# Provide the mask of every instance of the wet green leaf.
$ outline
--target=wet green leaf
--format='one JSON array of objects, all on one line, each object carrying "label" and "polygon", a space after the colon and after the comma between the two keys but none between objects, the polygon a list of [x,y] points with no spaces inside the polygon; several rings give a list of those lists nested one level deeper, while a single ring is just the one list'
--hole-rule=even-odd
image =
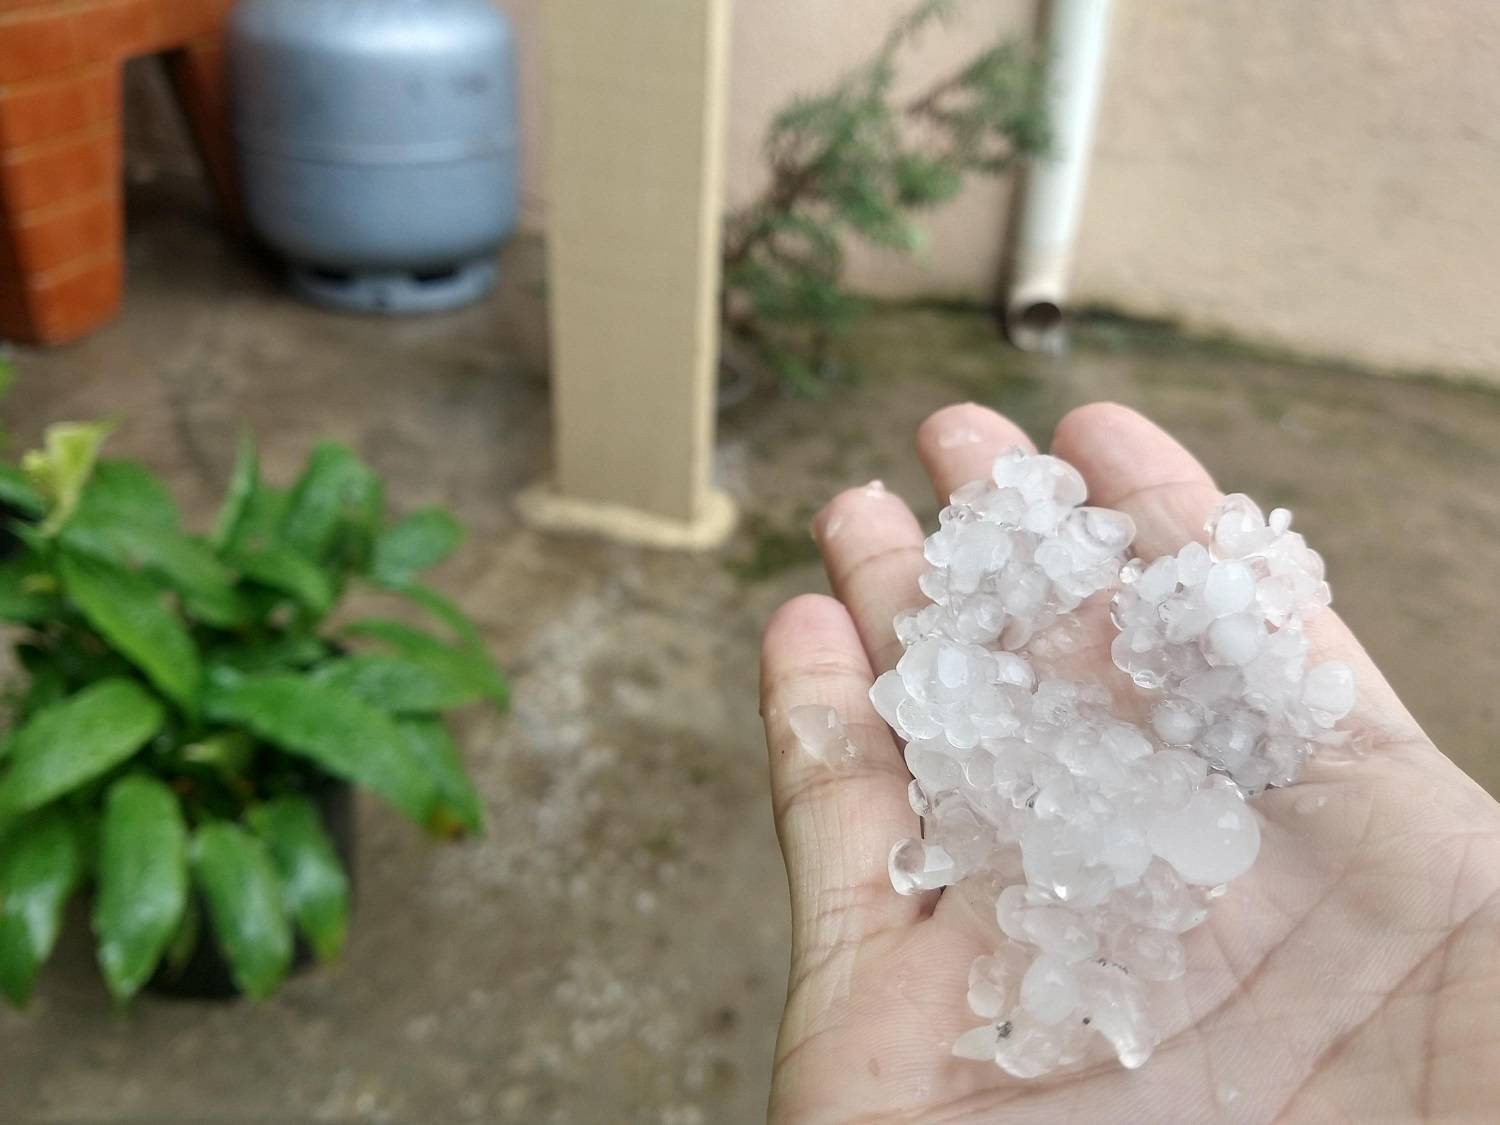
[{"label": "wet green leaf", "polygon": [[258,455],[252,435],[247,430],[241,432],[235,459],[223,504],[217,516],[210,541],[215,549],[222,550],[234,541],[258,485]]},{"label": "wet green leaf", "polygon": [[454,695],[462,694],[467,703],[475,698],[488,698],[502,708],[508,704],[508,690],[503,676],[483,648],[472,644],[450,645],[418,629],[397,621],[382,619],[367,619],[351,623],[345,630],[346,635],[373,639],[387,645],[405,662],[423,668],[434,677],[451,682]]},{"label": "wet green leaf", "polygon": [[464,534],[463,528],[453,516],[442,509],[429,508],[408,515],[380,533],[375,539],[371,572],[376,581],[393,584],[404,582],[447,558],[461,544]]},{"label": "wet green leaf", "polygon": [[483,805],[445,725],[437,719],[406,719],[399,723],[413,754],[432,777],[436,788],[436,795],[426,823],[427,828],[436,835],[449,836],[464,832],[480,832],[483,827]]},{"label": "wet green leaf", "polygon": [[227,552],[253,550],[275,543],[289,503],[289,492],[260,482],[247,499],[238,521],[222,549]]},{"label": "wet green leaf", "polygon": [[279,878],[264,843],[236,824],[216,821],[199,828],[192,839],[191,859],[194,882],[206,902],[216,940],[230,966],[236,984],[251,999],[261,999],[271,994],[287,973],[294,950]]},{"label": "wet green leaf", "polygon": [[207,656],[211,675],[224,671],[247,673],[278,671],[308,667],[325,659],[329,653],[328,645],[313,633],[295,632],[256,642],[228,644],[211,651]]},{"label": "wet green leaf", "polygon": [[81,525],[98,526],[128,525],[151,531],[176,530],[180,527],[180,516],[175,502],[164,484],[144,466],[134,461],[110,459],[99,462],[82,489],[73,519]]},{"label": "wet green leaf", "polygon": [[423,820],[433,797],[433,783],[413,757],[390,716],[350,692],[292,673],[265,673],[212,684],[206,693],[205,710],[209,717],[225,723],[243,725],[262,738],[294,754],[308,758],[333,775],[367,786],[418,822]]},{"label": "wet green leaf", "polygon": [[383,588],[420,606],[451,629],[462,646],[466,647],[483,648],[483,639],[478,629],[468,617],[452,600],[430,588],[413,582],[383,584]]},{"label": "wet green leaf", "polygon": [[49,807],[19,822],[0,841],[0,990],[13,1005],[23,1006],[29,999],[37,971],[53,950],[61,924],[63,908],[82,877],[84,865],[77,833],[64,811]]},{"label": "wet green leaf", "polygon": [[146,576],[67,551],[59,557],[59,571],[67,596],[76,604],[88,621],[111,645],[143,671],[159,689],[189,713],[195,712],[201,673],[197,649],[183,622],[168,605],[162,591]]},{"label": "wet green leaf", "polygon": [[61,540],[70,552],[127,568],[146,568],[182,595],[192,613],[209,624],[229,628],[244,624],[249,608],[234,588],[235,574],[220,562],[207,543],[181,532],[175,503],[158,480],[146,468],[132,462],[101,461],[83,492],[76,512],[62,531]]},{"label": "wet green leaf", "polygon": [[82,490],[92,471],[99,449],[113,427],[113,423],[64,423],[51,424],[44,432],[44,449],[30,451],[22,458],[22,469],[28,483],[47,500],[48,514],[38,531],[44,536],[54,536],[71,516],[78,505]]},{"label": "wet green leaf", "polygon": [[235,576],[203,542],[171,529],[155,530],[124,525],[82,527],[76,518],[63,530],[62,541],[70,552],[116,566],[144,568],[180,594],[190,612],[204,622],[222,628],[234,628],[247,622],[250,607],[234,587]]},{"label": "wet green leaf", "polygon": [[163,782],[146,776],[128,776],[112,784],[105,799],[100,838],[93,927],[98,940],[98,960],[108,987],[118,1001],[132,997],[151,977],[170,941],[179,930],[187,899],[186,828],[177,798]]},{"label": "wet green leaf", "polygon": [[315,804],[303,796],[285,796],[250,810],[248,818],[252,828],[266,845],[281,878],[285,904],[320,960],[336,957],[343,947],[347,930],[350,895],[349,882]]},{"label": "wet green leaf", "polygon": [[22,813],[39,807],[126,761],[160,729],[164,716],[162,706],[134,681],[115,677],[94,683],[78,693],[37,712],[7,740],[10,762],[0,779],[0,817]]},{"label": "wet green leaf", "polygon": [[247,578],[291,597],[318,614],[327,612],[336,595],[332,583],[322,568],[297,551],[278,544],[270,544],[262,548],[230,553],[231,561]]},{"label": "wet green leaf", "polygon": [[312,559],[322,559],[329,551],[342,523],[348,521],[374,535],[371,506],[379,492],[379,480],[349,449],[326,441],[315,448],[304,472],[292,490],[280,529],[280,538],[289,546]]},{"label": "wet green leaf", "polygon": [[466,705],[482,698],[482,692],[471,682],[447,674],[444,670],[397,656],[375,653],[362,653],[329,661],[314,671],[313,678],[318,683],[349,693],[382,710],[398,714],[418,714],[438,712]]}]

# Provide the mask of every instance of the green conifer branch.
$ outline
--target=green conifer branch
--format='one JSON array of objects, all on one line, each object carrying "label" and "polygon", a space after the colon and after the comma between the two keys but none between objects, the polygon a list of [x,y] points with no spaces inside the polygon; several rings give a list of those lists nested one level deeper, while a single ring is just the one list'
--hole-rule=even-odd
[{"label": "green conifer branch", "polygon": [[954,199],[970,176],[1001,175],[1023,157],[1043,150],[1047,141],[1042,69],[1029,49],[1006,41],[992,44],[906,102],[894,96],[902,55],[923,31],[953,15],[964,0],[924,0],[897,20],[874,55],[823,93],[795,98],[774,117],[764,144],[771,175],[763,194],[725,220],[722,311],[725,328],[750,347],[793,388],[814,393],[821,387],[835,339],[858,317],[863,304],[843,287],[846,241],[857,239],[908,254],[920,248],[923,234],[915,216]]}]

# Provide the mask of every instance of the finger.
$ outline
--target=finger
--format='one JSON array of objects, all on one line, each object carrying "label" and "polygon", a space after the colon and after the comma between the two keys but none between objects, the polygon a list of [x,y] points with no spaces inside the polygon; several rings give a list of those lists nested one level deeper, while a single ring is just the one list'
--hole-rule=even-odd
[{"label": "finger", "polygon": [[[867,698],[873,674],[855,626],[844,606],[831,598],[807,594],[783,605],[768,622],[762,646],[761,707],[769,753],[773,809],[790,885],[794,930],[794,955],[859,940],[875,932],[917,921],[931,904],[920,897],[903,897],[892,890],[886,866],[891,847],[900,839],[919,835],[919,823],[905,796],[910,778],[897,752],[890,732]],[[788,723],[788,712],[801,705],[831,706],[843,721],[855,748],[852,760],[832,769],[803,749]]]},{"label": "finger", "polygon": [[1203,523],[1222,495],[1207,471],[1187,450],[1156,425],[1131,409],[1111,403],[1093,403],[1071,410],[1056,426],[1050,452],[1072,463],[1084,477],[1089,489],[1088,504],[1123,510],[1136,521],[1135,552],[1148,560],[1164,553],[1173,553],[1191,539],[1205,539]]},{"label": "finger", "polygon": [[[972,480],[991,480],[994,460],[1004,450],[1016,448],[1035,453],[1034,444],[1019,426],[991,409],[969,403],[947,407],[930,416],[918,429],[916,443],[919,457],[927,471],[939,501],[945,504],[953,491]],[[1112,633],[1105,603],[1098,601],[1081,607],[1077,614],[1078,629],[1071,637],[1072,649],[1069,657],[1074,673],[1110,670],[1109,649]]]},{"label": "finger", "polygon": [[[1073,409],[1058,423],[1050,451],[1076,466],[1088,485],[1090,503],[1127,512],[1136,523],[1135,552],[1146,559],[1174,552],[1190,540],[1206,538],[1204,524],[1222,495],[1209,473],[1182,445],[1142,415],[1118,404],[1096,403]],[[1385,729],[1381,732],[1392,741],[1422,737],[1418,727],[1363,649],[1336,614],[1326,611],[1309,621],[1308,635],[1319,659],[1341,659],[1355,669],[1362,713]]]},{"label": "finger", "polygon": [[[849,608],[876,673],[890,669],[902,652],[892,624],[897,613],[924,602],[916,583],[925,566],[922,556],[923,531],[905,503],[876,484],[841,492],[814,521],[813,526],[835,594]],[[988,477],[995,454],[1008,447],[1034,448],[1024,433],[1001,415],[972,403],[945,408],[929,417],[918,430],[917,448],[941,502],[946,502],[949,493],[967,480]]]},{"label": "finger", "polygon": [[916,440],[918,455],[931,480],[939,503],[946,504],[953,490],[972,480],[989,479],[995,457],[1006,448],[1018,447],[1032,453],[1036,450],[1028,436],[1013,422],[994,411],[971,402],[945,408],[933,414],[919,427]]},{"label": "finger", "polygon": [[833,592],[847,609],[872,668],[878,673],[892,668],[902,652],[892,624],[896,614],[923,601],[916,582],[924,567],[921,529],[906,503],[876,482],[839,493],[813,520],[813,534],[821,552]]}]

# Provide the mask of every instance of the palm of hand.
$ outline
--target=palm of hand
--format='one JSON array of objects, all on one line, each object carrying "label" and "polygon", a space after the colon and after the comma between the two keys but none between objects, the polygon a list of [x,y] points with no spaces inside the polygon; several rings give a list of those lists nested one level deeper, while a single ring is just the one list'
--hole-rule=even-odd
[{"label": "palm of hand", "polygon": [[[891,844],[918,831],[904,796],[908,777],[892,739],[864,695],[873,677],[900,654],[889,625],[896,610],[917,601],[921,532],[903,503],[874,489],[842,493],[814,523],[838,599],[806,597],[784,606],[768,626],[763,661],[763,697],[778,827],[792,887],[794,934],[790,987],[778,1045],[770,1115],[783,1121],[1045,1121],[1488,1120],[1500,1095],[1500,806],[1433,748],[1349,633],[1331,614],[1319,619],[1314,644],[1357,669],[1361,701],[1349,722],[1363,751],[1343,761],[1313,761],[1296,787],[1259,797],[1264,842],[1254,870],[1233,884],[1202,926],[1185,936],[1189,972],[1157,995],[1161,1046],[1143,1070],[1129,1072],[1103,1053],[1083,1067],[1030,1082],[950,1055],[951,1041],[978,1022],[964,1004],[968,964],[997,945],[992,902],[966,899],[963,887],[919,898],[900,898],[889,887],[884,864]],[[1175,549],[1197,532],[1217,493],[1193,458],[1144,419],[1116,406],[1077,410],[1060,424],[1052,449],[1083,471],[1093,502],[1127,510],[1138,522],[1137,551],[1148,557]],[[918,434],[918,449],[940,496],[984,472],[995,452],[1026,440],[1009,422],[975,406],[935,414]],[[834,774],[806,758],[785,725],[788,708],[822,702],[842,714],[861,753],[852,769]],[[1095,613],[1070,673],[1110,678],[1108,620]]]}]

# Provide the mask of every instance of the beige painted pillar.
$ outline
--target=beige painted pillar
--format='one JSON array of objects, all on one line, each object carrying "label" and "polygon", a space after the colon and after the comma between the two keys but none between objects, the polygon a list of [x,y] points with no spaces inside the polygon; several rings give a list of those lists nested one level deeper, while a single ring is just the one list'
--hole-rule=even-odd
[{"label": "beige painted pillar", "polygon": [[733,526],[733,505],[711,485],[718,338],[717,303],[729,0],[546,0],[545,11],[548,148],[547,242],[554,426],[554,478],[520,497],[523,516],[547,528],[593,531],[664,546],[705,547],[721,542]]}]

